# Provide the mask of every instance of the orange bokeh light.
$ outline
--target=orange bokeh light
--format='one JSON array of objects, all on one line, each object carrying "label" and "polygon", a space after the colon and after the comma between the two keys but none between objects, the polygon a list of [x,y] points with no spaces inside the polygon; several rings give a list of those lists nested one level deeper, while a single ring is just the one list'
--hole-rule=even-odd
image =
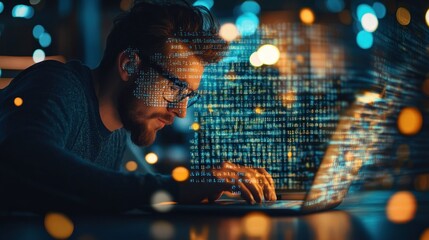
[{"label": "orange bokeh light", "polygon": [[416,200],[413,194],[409,192],[405,191],[400,191],[391,196],[387,204],[386,211],[387,218],[392,222],[397,223],[404,223],[408,222],[413,219],[417,208]]},{"label": "orange bokeh light", "polygon": [[407,107],[402,109],[400,113],[397,121],[397,125],[400,132],[405,135],[414,135],[418,133],[421,129],[422,128],[423,118],[421,113],[418,108],[412,107]]}]

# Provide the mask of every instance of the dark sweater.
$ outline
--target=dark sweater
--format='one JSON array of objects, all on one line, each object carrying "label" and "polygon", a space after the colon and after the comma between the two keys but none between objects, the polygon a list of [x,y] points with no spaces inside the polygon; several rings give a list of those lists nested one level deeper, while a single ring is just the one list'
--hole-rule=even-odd
[{"label": "dark sweater", "polygon": [[[122,210],[135,208],[148,203],[153,192],[159,189],[169,190],[173,196],[177,195],[177,185],[168,177],[157,175],[141,175],[118,172],[125,146],[125,133],[123,129],[111,132],[103,125],[99,113],[98,103],[93,86],[90,69],[75,60],[65,64],[54,61],[46,61],[34,65],[21,73],[12,81],[8,87],[0,91],[0,209],[17,209],[42,211],[57,209],[66,209]],[[22,98],[23,102],[22,106],[16,107],[13,100],[18,97]]]}]

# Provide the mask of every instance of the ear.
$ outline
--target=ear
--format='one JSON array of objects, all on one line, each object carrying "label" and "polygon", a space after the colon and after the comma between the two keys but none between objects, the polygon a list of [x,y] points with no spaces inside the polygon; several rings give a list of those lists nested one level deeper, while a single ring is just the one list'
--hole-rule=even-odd
[{"label": "ear", "polygon": [[119,75],[123,81],[128,81],[138,70],[140,64],[140,60],[138,56],[134,51],[128,49],[124,51],[123,51],[118,55],[117,64],[117,68]]}]

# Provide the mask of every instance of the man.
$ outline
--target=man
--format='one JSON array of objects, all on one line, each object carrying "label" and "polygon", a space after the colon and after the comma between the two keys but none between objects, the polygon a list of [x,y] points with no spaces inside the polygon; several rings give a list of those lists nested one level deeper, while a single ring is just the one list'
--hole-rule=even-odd
[{"label": "man", "polygon": [[[216,24],[209,12],[183,3],[161,4],[137,2],[130,11],[118,17],[107,39],[105,52],[99,68],[91,70],[75,60],[64,64],[50,60],[36,64],[19,74],[8,87],[0,92],[0,174],[1,208],[31,210],[76,209],[123,210],[135,208],[150,203],[154,192],[161,190],[167,191],[176,202],[198,202],[204,199],[214,200],[234,185],[241,187],[241,197],[251,203],[276,199],[272,178],[265,170],[245,168],[226,162],[210,172],[218,183],[205,184],[177,183],[168,176],[121,173],[118,169],[125,145],[125,131],[130,131],[133,142],[141,146],[150,145],[155,139],[157,131],[172,123],[175,117],[185,117],[187,107],[194,99],[206,64],[218,62],[227,46],[218,37]],[[14,103],[17,99],[22,101],[22,105]]]}]

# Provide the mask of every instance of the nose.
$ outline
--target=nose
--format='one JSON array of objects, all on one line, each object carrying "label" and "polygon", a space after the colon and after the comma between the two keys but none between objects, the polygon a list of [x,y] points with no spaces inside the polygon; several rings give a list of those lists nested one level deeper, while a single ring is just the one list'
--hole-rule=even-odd
[{"label": "nose", "polygon": [[174,113],[177,117],[181,118],[185,118],[186,117],[187,107],[187,99],[184,100],[178,103],[171,103],[167,106],[167,110],[170,112]]}]

